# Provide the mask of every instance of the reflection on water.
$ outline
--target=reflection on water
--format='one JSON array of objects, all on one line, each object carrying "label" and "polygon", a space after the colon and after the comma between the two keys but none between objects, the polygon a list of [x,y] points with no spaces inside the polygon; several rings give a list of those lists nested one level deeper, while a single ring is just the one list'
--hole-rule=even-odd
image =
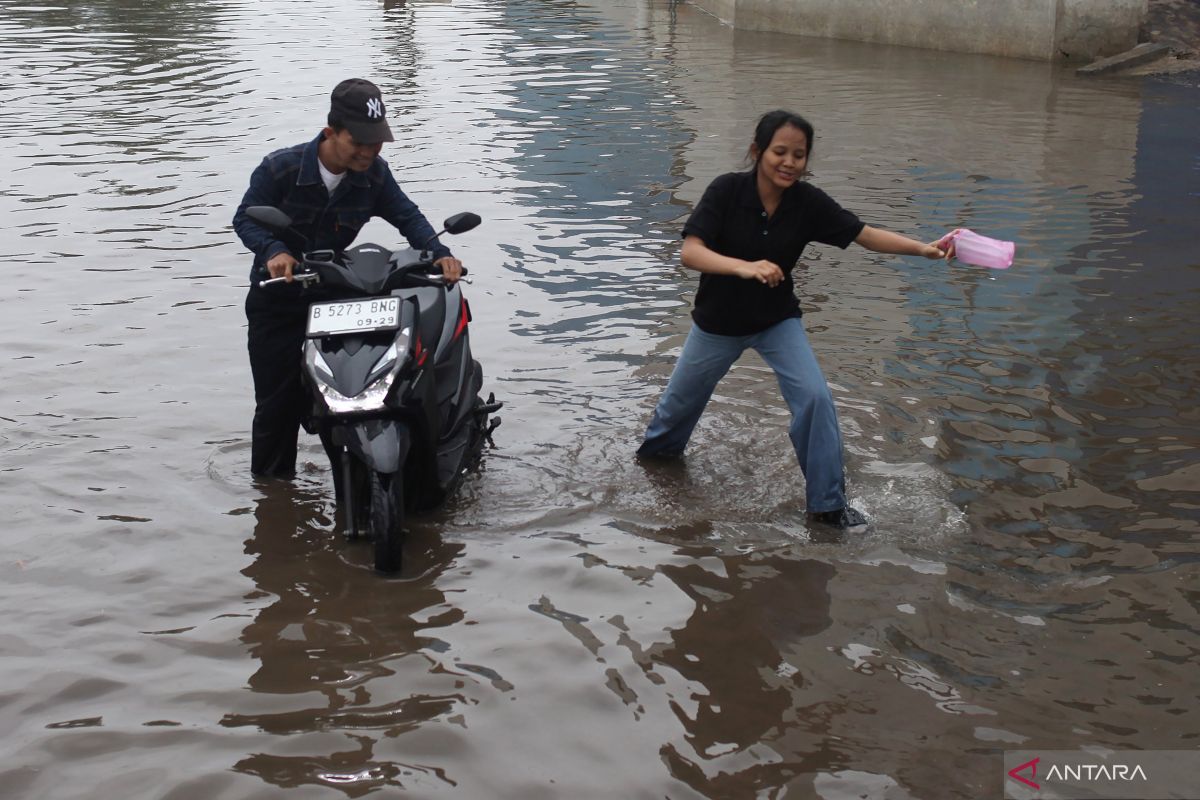
[{"label": "reflection on water", "polygon": [[835,569],[826,563],[798,560],[789,552],[779,557],[753,554],[722,558],[720,572],[705,568],[703,562],[664,568],[663,573],[696,603],[696,610],[685,627],[672,631],[672,646],[654,660],[657,667],[671,669],[699,688],[687,701],[680,697],[674,709],[688,733],[686,747],[667,745],[661,754],[673,772],[702,794],[736,795],[746,783],[777,786],[799,771],[792,758],[782,759],[775,742],[785,730],[792,745],[805,740],[805,759],[824,766],[820,754],[826,744],[826,728],[820,714],[810,715],[806,700],[807,668],[811,661],[804,640],[827,629],[831,623],[827,584]]},{"label": "reflection on water", "polygon": [[[454,686],[458,680],[445,672],[440,689],[417,690],[437,661],[421,654],[444,652],[447,644],[437,638],[437,630],[463,621],[463,611],[449,605],[436,583],[464,546],[442,541],[420,528],[409,547],[415,578],[389,584],[396,590],[383,592],[367,561],[349,564],[338,555],[320,494],[299,493],[275,482],[265,484],[254,513],[256,524],[246,550],[255,560],[242,572],[254,582],[253,598],[270,599],[243,630],[239,639],[260,666],[248,677],[249,701],[225,713],[219,724],[234,729],[245,727],[296,740],[289,755],[255,751],[239,761],[234,768],[284,788],[313,783],[358,785],[407,785],[406,772],[446,780],[438,766],[406,762],[402,753],[388,753],[387,741],[430,721],[451,716],[464,699]],[[347,752],[326,753],[320,744],[306,752],[304,739],[322,740],[322,731],[331,729],[358,732],[349,738],[358,745]]]},{"label": "reflection on water", "polygon": [[[0,190],[6,282],[0,338],[7,368],[0,406],[0,487],[8,517],[0,596],[13,612],[1,640],[0,717],[11,734],[0,758],[5,796],[223,798],[388,791],[514,797],[997,797],[1004,748],[1184,749],[1194,745],[1197,553],[1197,362],[1190,323],[1200,286],[1192,229],[1200,189],[1196,89],[1182,82],[1085,82],[1045,64],[732,31],[686,3],[553,0],[356,1],[337,8],[267,2],[29,4],[0,0],[5,189]],[[407,572],[389,581],[370,571],[369,545],[336,536],[320,447],[307,443],[308,468],[294,485],[253,483],[246,470],[251,399],[241,309],[246,259],[228,225],[250,171],[267,150],[305,140],[323,123],[329,88],[350,73],[372,77],[385,89],[399,141],[384,151],[403,185],[432,219],[473,209],[486,224],[453,244],[473,273],[474,345],[489,388],[508,403],[494,449],[448,507],[415,524]],[[631,454],[686,331],[695,278],[677,265],[678,228],[709,180],[740,165],[754,117],[771,106],[796,107],[817,124],[811,179],[869,222],[930,240],[958,225],[1018,241],[1018,262],[1005,273],[813,246],[797,279],[809,331],[840,406],[852,493],[874,520],[867,534],[833,538],[807,528],[784,408],[768,368],[750,355],[719,386],[684,464],[639,466]],[[395,242],[386,224],[371,223],[363,238]]]}]

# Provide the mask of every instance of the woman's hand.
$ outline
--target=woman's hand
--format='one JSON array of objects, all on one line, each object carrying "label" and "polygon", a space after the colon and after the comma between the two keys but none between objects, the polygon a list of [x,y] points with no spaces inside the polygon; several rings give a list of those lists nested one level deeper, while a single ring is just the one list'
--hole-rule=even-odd
[{"label": "woman's hand", "polygon": [[299,262],[288,252],[284,251],[273,256],[266,264],[266,266],[271,278],[278,278],[282,277],[290,284],[293,280],[293,269]]},{"label": "woman's hand", "polygon": [[953,257],[954,249],[953,240],[946,245],[941,239],[935,242],[923,245],[920,253],[918,254],[928,259],[935,260],[944,258],[948,260]]},{"label": "woman's hand", "polygon": [[783,272],[779,266],[767,260],[760,260],[752,262],[743,262],[737,273],[739,277],[757,281],[772,288],[778,285],[784,278]]},{"label": "woman's hand", "polygon": [[955,250],[954,244],[955,236],[958,231],[956,230],[927,245],[926,248],[932,248],[942,254],[940,255],[925,254],[925,257],[932,259],[940,258],[944,257],[948,261],[954,256]]},{"label": "woman's hand", "polygon": [[681,262],[685,267],[709,274],[726,275],[757,281],[770,287],[774,287],[784,280],[784,274],[781,268],[774,263],[766,260],[748,261],[718,253],[709,248],[697,235],[686,235],[681,252]]},{"label": "woman's hand", "polygon": [[433,263],[441,268],[443,277],[447,283],[454,283],[458,281],[461,276],[462,268],[462,262],[458,259],[452,256],[448,256],[438,259]]}]

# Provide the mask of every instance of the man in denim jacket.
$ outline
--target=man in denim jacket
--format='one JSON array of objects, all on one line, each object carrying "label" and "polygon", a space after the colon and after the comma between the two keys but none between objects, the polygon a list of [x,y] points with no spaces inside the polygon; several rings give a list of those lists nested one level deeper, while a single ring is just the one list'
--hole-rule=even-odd
[{"label": "man in denim jacket", "polygon": [[[386,162],[379,156],[383,142],[394,142],[379,89],[367,80],[347,79],[333,89],[327,127],[312,141],[270,153],[252,173],[250,183],[232,222],[241,241],[255,254],[245,308],[248,321],[248,348],[255,389],[256,406],[252,427],[251,472],[256,476],[289,478],[295,474],[298,432],[307,401],[301,381],[300,351],[304,339],[310,295],[291,279],[298,260],[285,244],[245,215],[246,207],[260,205],[275,206],[291,216],[296,230],[307,238],[309,249],[346,250],[369,218],[378,216],[395,226],[414,248],[422,248],[436,233],[419,209],[399,187]],[[460,278],[462,264],[437,240],[431,250],[447,282]],[[285,277],[285,286],[258,287],[259,279]]]}]

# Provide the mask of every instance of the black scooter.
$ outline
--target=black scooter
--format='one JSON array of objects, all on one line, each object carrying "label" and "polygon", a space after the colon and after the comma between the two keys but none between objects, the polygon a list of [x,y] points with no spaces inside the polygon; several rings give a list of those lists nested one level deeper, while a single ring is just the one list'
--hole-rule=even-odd
[{"label": "black scooter", "polygon": [[[305,251],[306,243],[285,213],[271,206],[247,207],[246,214],[302,255],[293,278],[320,286],[319,299],[310,303],[307,334],[302,353],[304,378],[313,400],[306,430],[320,433],[331,454],[339,517],[351,539],[367,528],[374,539],[376,569],[389,573],[401,568],[406,513],[438,507],[480,456],[483,445],[502,420],[488,417],[503,406],[490,393],[486,402],[481,399],[482,369],[471,353],[468,330],[470,311],[459,284],[446,285],[428,250],[438,233],[419,251],[409,248],[394,250],[366,243],[339,253],[329,250]],[[445,220],[443,233],[461,234],[481,224],[480,216],[462,212]],[[262,287],[285,280],[277,278],[259,282]]]}]

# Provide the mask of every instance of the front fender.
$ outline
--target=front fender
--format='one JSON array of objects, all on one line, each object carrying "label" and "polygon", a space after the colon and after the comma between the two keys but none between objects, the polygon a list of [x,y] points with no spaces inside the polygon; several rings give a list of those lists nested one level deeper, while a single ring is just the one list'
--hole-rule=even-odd
[{"label": "front fender", "polygon": [[412,437],[407,424],[399,420],[371,418],[344,425],[344,441],[349,450],[371,469],[381,473],[394,474],[401,470],[406,460],[411,447]]}]

